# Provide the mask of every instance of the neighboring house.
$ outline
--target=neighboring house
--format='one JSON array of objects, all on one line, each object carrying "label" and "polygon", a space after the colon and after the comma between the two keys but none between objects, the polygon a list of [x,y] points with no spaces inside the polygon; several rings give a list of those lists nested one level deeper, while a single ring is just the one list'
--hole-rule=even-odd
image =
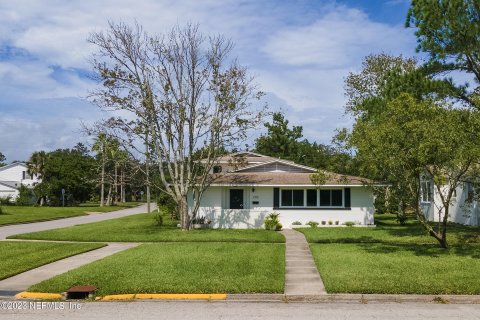
[{"label": "neighboring house", "polygon": [[0,168],[0,198],[11,196],[14,201],[19,194],[18,189],[22,184],[33,188],[39,181],[36,175],[31,176],[27,173],[28,169],[26,163],[17,162],[1,167]]},{"label": "neighboring house", "polygon": [[[472,199],[474,190],[472,184],[468,182],[463,182],[454,192],[449,210],[449,214],[448,221],[465,225],[478,226],[480,225],[480,203],[477,201],[467,201],[467,199]],[[421,192],[420,199],[420,206],[427,220],[437,222],[443,220],[444,214],[444,210],[439,192],[434,186],[433,181],[422,176],[420,183],[420,188]]]},{"label": "neighboring house", "polygon": [[[341,175],[332,173],[324,185],[316,186],[311,181],[310,176],[318,170],[288,161],[249,152],[244,152],[222,157],[210,173],[215,175],[215,180],[204,193],[197,216],[211,220],[214,228],[262,228],[265,217],[273,212],[279,213],[281,222],[285,228],[290,228],[293,221],[300,221],[303,225],[310,221],[322,222],[337,221],[341,224],[348,221],[352,221],[364,225],[369,225],[374,223],[373,191],[364,185],[365,179],[358,177]],[[189,207],[193,207],[193,196],[189,200]]]}]

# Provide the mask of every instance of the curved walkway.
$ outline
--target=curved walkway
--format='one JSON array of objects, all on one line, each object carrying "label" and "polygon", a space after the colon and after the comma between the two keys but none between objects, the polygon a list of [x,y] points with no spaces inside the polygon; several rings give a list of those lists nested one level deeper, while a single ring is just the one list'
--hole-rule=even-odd
[{"label": "curved walkway", "polygon": [[[40,222],[27,223],[0,227],[0,240],[6,239],[9,236],[17,234],[34,232],[60,228],[83,224],[119,218],[123,217],[147,212],[147,203],[139,206],[120,210],[102,213],[93,213],[86,216],[82,216],[62,219]],[[156,209],[156,205],[152,203],[151,206],[152,210]]]}]

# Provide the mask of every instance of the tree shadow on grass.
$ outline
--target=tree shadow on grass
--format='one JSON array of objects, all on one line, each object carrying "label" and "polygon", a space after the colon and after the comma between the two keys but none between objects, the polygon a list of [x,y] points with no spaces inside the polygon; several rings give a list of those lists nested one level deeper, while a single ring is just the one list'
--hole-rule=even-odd
[{"label": "tree shadow on grass", "polygon": [[358,246],[362,248],[366,253],[385,254],[407,252],[419,256],[437,257],[454,255],[461,257],[470,257],[476,259],[480,259],[480,245],[476,244],[467,244],[459,246],[454,246],[447,249],[440,248],[438,245],[428,244],[419,244],[415,245],[407,244],[393,244],[389,242],[378,242],[369,244],[365,243],[359,243]]}]

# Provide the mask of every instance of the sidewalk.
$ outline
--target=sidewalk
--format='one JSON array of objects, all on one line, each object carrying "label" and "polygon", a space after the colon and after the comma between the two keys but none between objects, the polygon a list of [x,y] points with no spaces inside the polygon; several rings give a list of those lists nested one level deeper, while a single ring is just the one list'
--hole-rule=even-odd
[{"label": "sidewalk", "polygon": [[325,295],[326,293],[324,285],[311,254],[309,246],[303,234],[297,231],[289,229],[287,229],[281,232],[286,237],[286,259],[285,282],[285,295],[290,296],[300,295],[304,296],[313,295]]},{"label": "sidewalk", "polygon": [[94,250],[50,263],[5,279],[0,281],[0,296],[2,291],[4,294],[9,293],[24,291],[30,286],[58,275],[87,264],[127,249],[140,245],[142,243],[108,243],[108,246]]},{"label": "sidewalk", "polygon": [[[48,230],[95,222],[119,218],[147,212],[147,205],[144,204],[139,206],[120,210],[83,216],[62,219],[40,222],[36,222],[23,224],[11,225],[0,227],[0,240],[6,239],[7,237],[12,235],[33,232]],[[152,211],[156,209],[156,205],[152,203],[151,205]]]}]

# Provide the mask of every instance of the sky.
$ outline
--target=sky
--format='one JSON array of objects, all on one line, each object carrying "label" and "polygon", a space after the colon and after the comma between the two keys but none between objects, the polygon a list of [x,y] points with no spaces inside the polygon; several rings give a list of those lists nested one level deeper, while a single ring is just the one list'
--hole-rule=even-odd
[{"label": "sky", "polygon": [[[409,0],[165,0],[80,0],[0,1],[0,131],[0,152],[6,156],[8,162],[28,159],[32,152],[41,150],[50,151],[60,148],[71,148],[78,142],[88,143],[89,139],[82,132],[82,123],[88,125],[107,116],[86,99],[88,92],[99,86],[88,76],[92,70],[88,60],[95,48],[86,41],[90,33],[105,30],[109,21],[131,23],[136,20],[150,33],[164,33],[175,25],[190,22],[198,23],[204,34],[223,34],[235,43],[234,53],[240,63],[248,68],[263,92],[271,110],[284,112],[291,125],[301,125],[304,129],[304,137],[328,145],[337,128],[350,127],[353,121],[345,113],[344,81],[349,72],[360,71],[363,56],[383,52],[394,55],[415,56],[416,39],[413,30],[404,27],[406,13],[409,6]],[[257,131],[250,136],[251,141],[261,132]]]}]

